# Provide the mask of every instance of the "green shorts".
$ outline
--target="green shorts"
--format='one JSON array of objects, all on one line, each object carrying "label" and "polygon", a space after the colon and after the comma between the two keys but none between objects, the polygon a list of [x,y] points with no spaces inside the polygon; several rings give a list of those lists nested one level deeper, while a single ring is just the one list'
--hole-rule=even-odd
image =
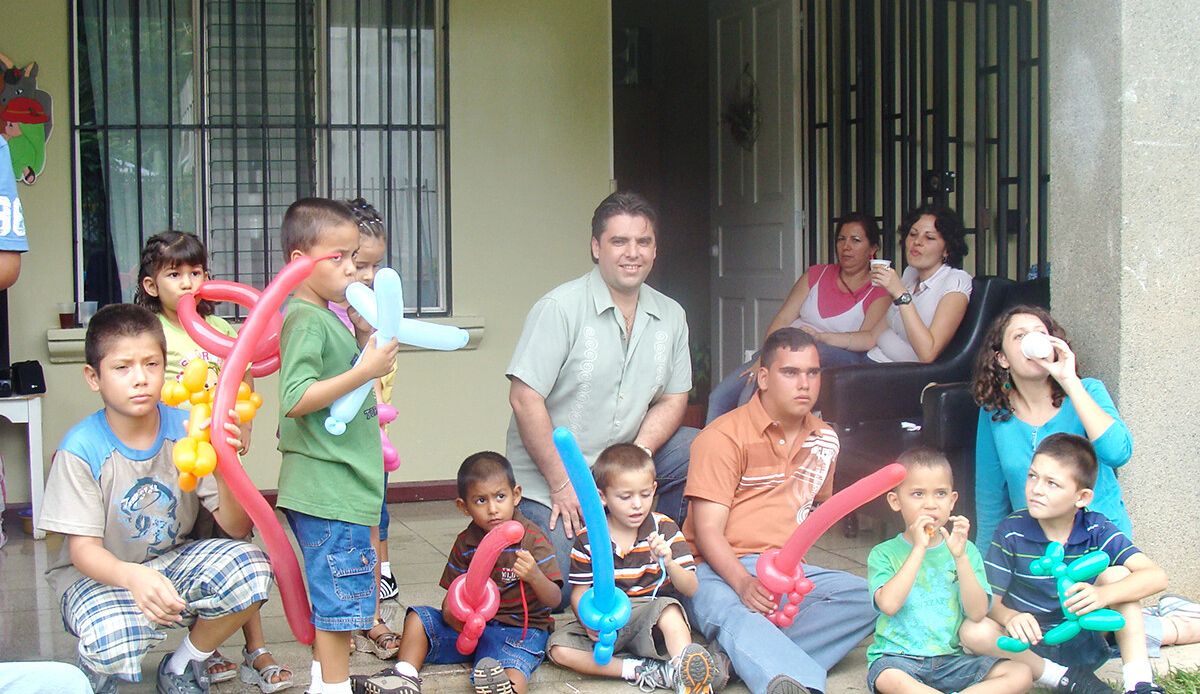
[{"label": "green shorts", "polygon": [[[670,597],[633,598],[631,616],[626,626],[619,631],[614,647],[614,655],[619,655],[666,660],[670,658],[661,632],[655,629],[663,611],[673,605],[677,606],[686,624],[686,614],[678,601]],[[547,643],[547,653],[556,646],[591,652],[595,643],[588,635],[585,626],[575,618],[556,626]]]}]

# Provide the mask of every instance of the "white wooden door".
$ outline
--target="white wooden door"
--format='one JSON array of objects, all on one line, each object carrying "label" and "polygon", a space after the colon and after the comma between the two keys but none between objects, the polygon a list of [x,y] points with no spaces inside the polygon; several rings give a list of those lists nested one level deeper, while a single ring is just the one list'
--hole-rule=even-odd
[{"label": "white wooden door", "polygon": [[[721,378],[744,360],[746,352],[758,349],[771,320],[799,273],[803,219],[799,202],[798,102],[799,10],[796,0],[709,0],[712,176],[711,202],[713,354],[714,378]],[[731,103],[746,95],[751,80],[756,94],[757,133],[752,145],[737,142],[727,118]]]}]

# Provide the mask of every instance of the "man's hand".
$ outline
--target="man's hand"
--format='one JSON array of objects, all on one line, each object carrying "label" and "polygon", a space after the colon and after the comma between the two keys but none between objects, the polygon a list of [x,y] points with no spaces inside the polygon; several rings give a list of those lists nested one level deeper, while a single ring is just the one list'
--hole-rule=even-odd
[{"label": "man's hand", "polygon": [[1075,615],[1083,615],[1107,607],[1109,603],[1101,588],[1089,583],[1079,582],[1071,586],[1066,592],[1067,598],[1063,605]]},{"label": "man's hand", "polygon": [[157,624],[167,626],[183,621],[181,613],[186,606],[169,579],[160,572],[139,564],[129,564],[125,587],[131,592],[135,603],[150,622]]},{"label": "man's hand", "polygon": [[564,532],[567,538],[573,538],[578,531],[584,529],[580,504],[572,485],[568,483],[560,490],[551,494],[551,513],[549,519],[549,529],[554,531],[558,519],[562,520]]},{"label": "man's hand", "polygon": [[673,554],[670,545],[662,535],[656,531],[647,538],[652,555],[657,559],[661,559],[665,562],[670,562],[673,558]]},{"label": "man's hand", "polygon": [[776,604],[771,593],[752,575],[747,575],[738,587],[737,591],[744,605],[751,610],[763,614],[767,614],[776,608]]},{"label": "man's hand", "polygon": [[948,520],[952,525],[953,531],[949,533],[945,527],[939,528],[951,554],[956,559],[963,556],[968,539],[968,535],[970,527],[969,520],[963,516],[951,516]]},{"label": "man's hand", "polygon": [[516,553],[516,560],[513,566],[513,570],[520,579],[528,583],[539,574],[542,573],[536,561],[530,552],[520,548]]},{"label": "man's hand", "polygon": [[1009,636],[1020,640],[1031,645],[1035,645],[1041,641],[1042,637],[1042,633],[1039,625],[1036,619],[1031,613],[1021,612],[1011,618],[1006,626],[1006,630]]}]

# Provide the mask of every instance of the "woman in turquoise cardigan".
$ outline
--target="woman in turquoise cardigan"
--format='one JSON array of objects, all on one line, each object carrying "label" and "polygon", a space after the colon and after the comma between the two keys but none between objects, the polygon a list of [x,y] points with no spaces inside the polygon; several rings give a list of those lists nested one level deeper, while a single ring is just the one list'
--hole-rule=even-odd
[{"label": "woman in turquoise cardigan", "polygon": [[[990,328],[976,361],[973,394],[980,407],[976,443],[976,511],[977,543],[986,549],[999,522],[1014,510],[1026,508],[1025,481],[1036,446],[1049,435],[1062,432],[1086,436],[1094,445],[1099,465],[1099,472],[1090,509],[1104,514],[1132,539],[1131,523],[1120,492],[1115,470],[1128,462],[1132,454],[1132,437],[1101,380],[1079,377],[1075,356],[1060,325],[1042,307],[1016,306],[999,315]],[[1032,332],[1046,333],[1054,352],[1047,358],[1030,359],[1022,354],[1021,341]]]}]

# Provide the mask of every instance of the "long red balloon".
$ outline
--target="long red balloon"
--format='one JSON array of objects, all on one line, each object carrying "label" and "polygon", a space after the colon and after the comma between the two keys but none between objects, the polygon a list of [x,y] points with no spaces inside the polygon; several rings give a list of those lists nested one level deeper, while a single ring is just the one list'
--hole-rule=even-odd
[{"label": "long red balloon", "polygon": [[464,624],[456,643],[456,648],[463,656],[473,653],[484,630],[486,622],[494,617],[499,607],[499,591],[491,576],[499,557],[505,548],[521,541],[525,533],[524,527],[518,521],[510,520],[500,524],[487,533],[476,549],[467,572],[454,580],[448,592],[448,606],[452,614]]},{"label": "long red balloon", "polygon": [[892,463],[840,491],[818,507],[799,525],[782,548],[761,553],[756,563],[756,575],[761,585],[776,595],[776,605],[785,595],[789,600],[783,608],[774,610],[767,618],[780,627],[790,626],[799,609],[798,604],[814,586],[804,574],[801,563],[804,556],[817,540],[839,520],[866,503],[896,487],[907,476],[903,465]]},{"label": "long red balloon", "polygon": [[[253,287],[235,282],[219,280],[204,282],[196,292],[182,295],[177,306],[177,313],[184,328],[198,345],[212,354],[227,359],[235,344],[235,339],[218,331],[200,316],[197,310],[198,300],[227,301],[236,303],[252,311],[261,298],[261,293]],[[282,315],[277,311],[273,311],[265,335],[256,346],[251,358],[251,374],[259,378],[273,373],[279,368],[279,341],[282,325]]]},{"label": "long red balloon", "polygon": [[[285,614],[292,632],[300,643],[311,644],[315,636],[309,604],[297,559],[272,509],[246,474],[233,447],[221,436],[213,436],[212,441],[218,460],[218,469],[227,485],[259,530],[267,550],[281,595]],[[219,376],[213,403],[212,431],[222,432],[236,401],[236,395],[247,366],[286,298],[291,291],[312,273],[316,262],[325,259],[302,256],[290,262],[264,290],[251,310],[227,358]]]}]

